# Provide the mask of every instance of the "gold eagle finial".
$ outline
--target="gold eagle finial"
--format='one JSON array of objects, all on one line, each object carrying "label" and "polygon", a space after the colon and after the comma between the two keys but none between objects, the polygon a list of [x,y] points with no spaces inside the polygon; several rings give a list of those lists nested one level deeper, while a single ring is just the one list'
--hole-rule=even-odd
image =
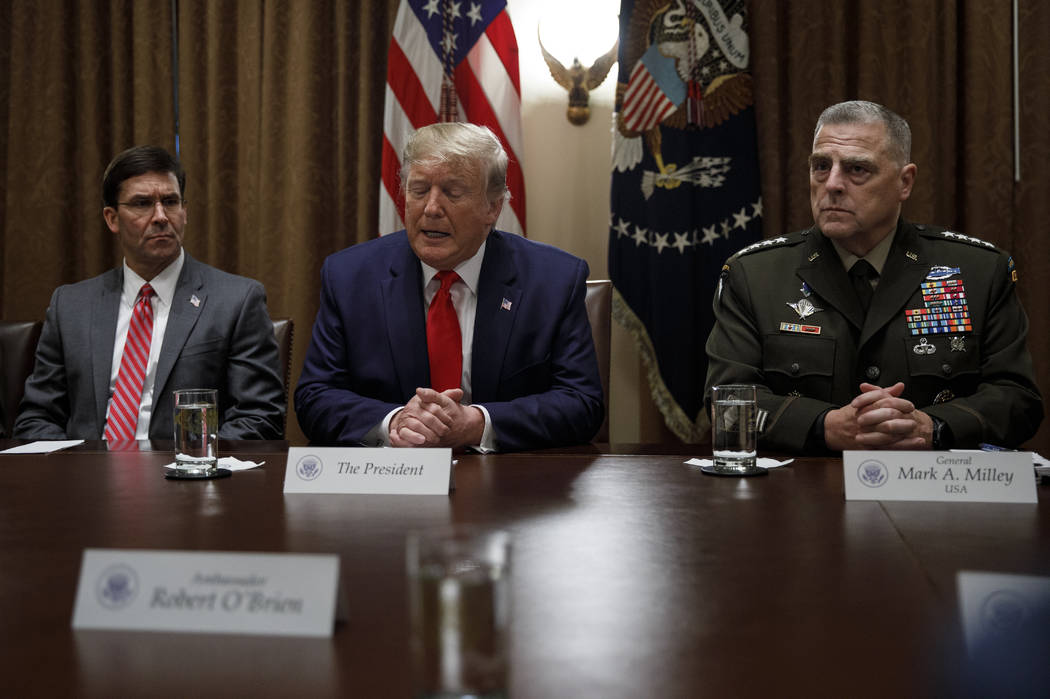
[{"label": "gold eagle finial", "polygon": [[567,111],[567,118],[573,125],[584,125],[589,119],[589,91],[598,87],[605,79],[617,58],[619,44],[618,39],[609,51],[598,59],[588,68],[584,68],[578,58],[574,57],[572,66],[568,69],[557,59],[547,51],[543,45],[537,27],[537,36],[544,59],[555,82],[567,90],[569,94],[569,103]]}]

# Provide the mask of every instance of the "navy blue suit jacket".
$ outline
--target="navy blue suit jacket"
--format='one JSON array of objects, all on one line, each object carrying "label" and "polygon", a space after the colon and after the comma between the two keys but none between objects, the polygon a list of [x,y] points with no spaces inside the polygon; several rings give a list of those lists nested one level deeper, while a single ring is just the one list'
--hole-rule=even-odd
[{"label": "navy blue suit jacket", "polygon": [[[472,357],[472,403],[483,404],[491,416],[499,450],[510,451],[584,443],[598,431],[604,415],[603,398],[593,342],[585,306],[587,263],[551,246],[529,241],[519,236],[493,231],[488,237],[480,275]],[[416,388],[430,386],[421,267],[403,231],[347,248],[328,257],[323,265],[320,306],[295,396],[296,415],[303,430],[313,443],[325,444],[359,443],[390,412],[413,398]]]}]

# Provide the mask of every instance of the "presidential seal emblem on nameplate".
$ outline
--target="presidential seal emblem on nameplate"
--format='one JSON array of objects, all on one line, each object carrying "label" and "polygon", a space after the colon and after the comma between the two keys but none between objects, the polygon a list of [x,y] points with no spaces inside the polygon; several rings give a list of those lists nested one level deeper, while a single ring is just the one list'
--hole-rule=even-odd
[{"label": "presidential seal emblem on nameplate", "polygon": [[454,488],[452,453],[450,448],[384,448],[290,447],[288,454],[284,487],[284,493],[398,494],[421,495],[446,495]]},{"label": "presidential seal emblem on nameplate", "polygon": [[1033,462],[1031,452],[935,451],[845,451],[843,457],[845,500],[1037,503]]},{"label": "presidential seal emblem on nameplate", "polygon": [[74,629],[144,630],[153,631],[298,636],[331,636],[336,612],[340,560],[337,555],[101,549],[84,550],[72,622]]}]

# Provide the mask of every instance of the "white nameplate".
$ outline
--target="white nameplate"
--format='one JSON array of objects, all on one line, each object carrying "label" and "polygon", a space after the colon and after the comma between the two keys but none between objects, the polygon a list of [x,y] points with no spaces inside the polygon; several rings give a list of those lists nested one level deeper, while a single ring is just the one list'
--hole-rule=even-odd
[{"label": "white nameplate", "polygon": [[1022,575],[966,571],[959,571],[957,575],[957,590],[968,651],[973,657],[990,644],[998,644],[1004,641],[1045,642],[1047,631],[1045,624],[1050,615],[1050,578]]},{"label": "white nameplate", "polygon": [[107,549],[85,549],[83,557],[72,624],[76,629],[106,629],[300,636],[331,636],[333,628],[340,560],[334,555],[232,553],[228,552],[154,551]]},{"label": "white nameplate", "polygon": [[1037,503],[1037,497],[1031,452],[968,452],[922,451],[845,451],[843,455],[845,494],[847,500],[982,502]]},{"label": "white nameplate", "polygon": [[422,494],[447,495],[453,487],[451,448],[337,448],[291,447],[288,452],[284,489],[285,493],[399,494]]}]

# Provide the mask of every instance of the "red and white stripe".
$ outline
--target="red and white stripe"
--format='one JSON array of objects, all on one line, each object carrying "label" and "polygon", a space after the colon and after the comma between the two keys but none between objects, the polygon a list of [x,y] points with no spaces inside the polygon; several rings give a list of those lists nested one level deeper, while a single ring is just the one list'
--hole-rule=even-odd
[{"label": "red and white stripe", "polygon": [[135,439],[142,395],[151,345],[153,325],[153,311],[151,299],[155,292],[148,283],[142,286],[132,313],[113,395],[110,402],[104,434],[106,441],[125,441]]},{"label": "red and white stripe", "polygon": [[673,112],[676,106],[663,92],[643,62],[639,61],[632,71],[623,100],[623,118],[625,128],[634,131],[646,131],[657,125],[667,116]]},{"label": "red and white stripe", "polygon": [[[443,70],[440,56],[433,51],[423,27],[406,0],[401,1],[388,54],[388,74],[385,95],[379,218],[379,234],[386,234],[403,228],[404,200],[400,190],[400,157],[408,137],[418,128],[438,121]],[[517,44],[509,16],[505,8],[488,27],[454,71],[458,113],[461,120],[488,126],[501,140],[510,160],[507,177],[511,200],[503,209],[497,228],[519,234],[525,233],[525,192],[521,157],[523,150],[520,89]]]}]

